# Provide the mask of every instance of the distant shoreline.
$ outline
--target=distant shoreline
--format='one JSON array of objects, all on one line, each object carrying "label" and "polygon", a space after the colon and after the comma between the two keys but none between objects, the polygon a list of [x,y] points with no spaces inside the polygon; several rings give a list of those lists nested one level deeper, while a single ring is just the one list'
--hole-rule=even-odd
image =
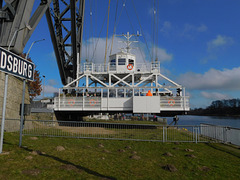
[{"label": "distant shoreline", "polygon": [[225,117],[240,117],[240,115],[236,115],[226,114],[222,115],[224,114],[204,114],[192,113],[188,113],[188,115],[201,116],[212,116]]}]

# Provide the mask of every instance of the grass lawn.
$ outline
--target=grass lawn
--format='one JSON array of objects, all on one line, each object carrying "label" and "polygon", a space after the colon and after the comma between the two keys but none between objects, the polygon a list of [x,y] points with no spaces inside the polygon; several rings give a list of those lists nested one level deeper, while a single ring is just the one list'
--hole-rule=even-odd
[{"label": "grass lawn", "polygon": [[15,133],[5,133],[4,138],[3,154],[0,155],[0,179],[103,179],[190,179],[240,179],[240,149],[235,147],[220,144],[190,143],[172,143],[150,142],[120,141],[116,140],[71,139],[69,138],[57,138],[39,137],[35,138],[28,136],[23,136],[23,148],[18,147],[19,136]]}]

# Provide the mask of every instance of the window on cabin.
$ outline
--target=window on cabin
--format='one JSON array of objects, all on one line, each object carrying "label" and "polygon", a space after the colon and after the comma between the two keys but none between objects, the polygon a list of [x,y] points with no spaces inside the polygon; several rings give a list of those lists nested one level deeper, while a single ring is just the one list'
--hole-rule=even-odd
[{"label": "window on cabin", "polygon": [[113,58],[110,62],[110,66],[116,66],[116,60],[114,59]]},{"label": "window on cabin", "polygon": [[126,59],[118,59],[118,65],[125,65],[126,63]]},{"label": "window on cabin", "polygon": [[130,59],[128,61],[129,63],[127,64],[132,64],[134,67],[134,60]]}]

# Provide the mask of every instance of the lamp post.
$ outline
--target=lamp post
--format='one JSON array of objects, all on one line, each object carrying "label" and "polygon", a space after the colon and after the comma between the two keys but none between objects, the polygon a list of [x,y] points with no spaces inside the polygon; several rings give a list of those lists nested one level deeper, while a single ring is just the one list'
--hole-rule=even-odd
[{"label": "lamp post", "polygon": [[38,40],[33,42],[32,43],[25,57],[27,59],[30,51],[33,45],[38,42],[46,40],[44,39],[40,39],[42,40]]},{"label": "lamp post", "polygon": [[[24,105],[25,97],[25,93],[26,79],[24,79],[23,82],[22,100],[21,113],[20,126],[20,130],[19,143],[19,147],[21,147],[22,143],[22,133],[23,129],[24,115]],[[33,42],[30,47],[25,57],[25,59],[27,59],[29,54],[32,47],[35,43],[46,39],[41,39],[43,40],[38,40]],[[10,44],[9,47],[10,49]]]},{"label": "lamp post", "polygon": [[10,51],[10,48],[15,37],[17,33],[18,32],[26,28],[30,30],[32,29],[28,24],[27,26],[19,29],[15,31],[13,36],[8,47],[8,51]]},{"label": "lamp post", "polygon": [[45,75],[43,75],[44,80],[43,93],[43,99],[44,97],[45,85]]}]

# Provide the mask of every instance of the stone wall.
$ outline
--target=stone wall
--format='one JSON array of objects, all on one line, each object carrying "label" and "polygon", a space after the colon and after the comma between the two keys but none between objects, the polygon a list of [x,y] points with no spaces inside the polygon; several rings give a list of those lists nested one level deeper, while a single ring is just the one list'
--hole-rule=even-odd
[{"label": "stone wall", "polygon": [[[8,78],[8,83],[7,100],[5,118],[8,119],[19,119],[20,121],[19,109],[20,111],[20,105],[22,101],[22,96],[23,80],[19,78],[9,75]],[[2,116],[3,101],[5,82],[5,73],[1,72],[0,73],[0,118],[1,116],[0,121],[1,124]],[[10,127],[15,126],[19,129],[19,125],[18,121],[7,121],[5,123],[5,130],[8,130]],[[26,84],[25,97],[25,104],[30,104],[30,100],[28,90],[28,88]]]}]

